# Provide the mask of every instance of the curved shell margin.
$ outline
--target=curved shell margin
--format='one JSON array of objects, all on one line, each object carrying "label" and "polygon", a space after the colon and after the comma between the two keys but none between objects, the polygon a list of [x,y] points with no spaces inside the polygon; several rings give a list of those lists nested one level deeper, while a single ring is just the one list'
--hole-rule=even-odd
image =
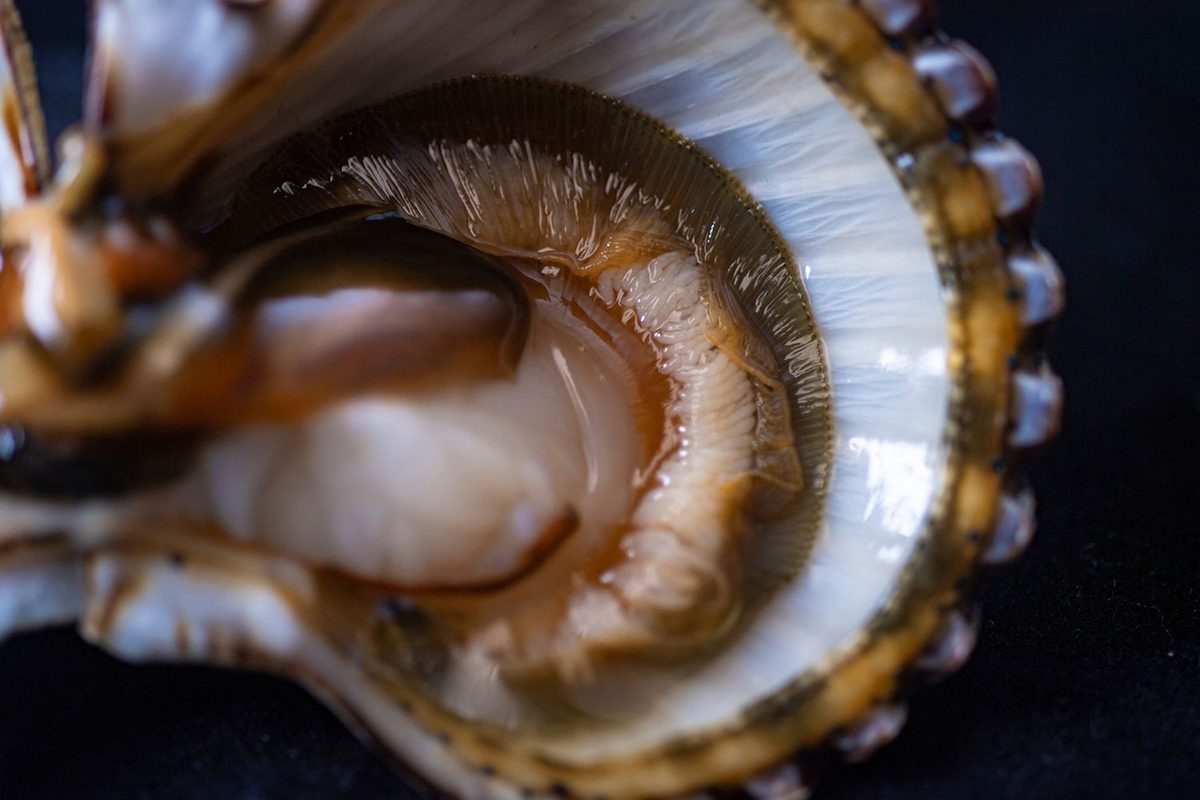
[{"label": "curved shell margin", "polygon": [[[916,686],[941,678],[964,665],[974,644],[980,614],[972,602],[976,579],[986,568],[1015,560],[1029,544],[1034,530],[1034,498],[1024,474],[1029,461],[1059,432],[1063,387],[1045,359],[1046,338],[1063,307],[1064,279],[1055,261],[1034,239],[1034,221],[1044,191],[1039,165],[1027,151],[995,128],[996,80],[990,65],[971,46],[948,37],[936,27],[933,0],[761,0],[764,7],[873,136],[922,220],[938,263],[951,329],[950,369],[954,379],[941,495],[895,592],[861,635],[794,691],[791,702],[775,704],[763,714],[798,718],[806,708],[825,723],[805,738],[809,754],[832,751],[842,759],[857,762],[897,735],[903,723],[903,703]],[[746,786],[753,796],[771,798],[795,797],[807,782],[771,778],[795,773],[794,763]]]},{"label": "curved shell margin", "polygon": [[[912,559],[892,595],[862,634],[783,694],[747,711],[743,728],[722,738],[683,743],[670,756],[680,768],[710,759],[740,764],[738,744],[753,744],[784,762],[761,776],[745,775],[744,793],[777,800],[806,795],[810,767],[832,752],[857,761],[895,736],[904,721],[903,700],[917,684],[960,667],[970,652],[978,617],[970,608],[973,584],[982,567],[1011,560],[1027,545],[1033,528],[1033,499],[1021,475],[1027,459],[1057,432],[1062,387],[1043,359],[1046,335],[1062,306],[1063,282],[1054,260],[1034,242],[1032,230],[1043,186],[1036,162],[1018,145],[994,130],[995,80],[989,65],[972,49],[937,32],[929,0],[753,0],[776,21],[874,137],[923,222],[938,263],[951,335],[950,367],[953,383],[941,494]],[[354,713],[314,676],[293,670],[352,718]],[[237,652],[226,659],[244,664],[254,662],[253,653]],[[803,749],[790,760],[796,742]]]}]

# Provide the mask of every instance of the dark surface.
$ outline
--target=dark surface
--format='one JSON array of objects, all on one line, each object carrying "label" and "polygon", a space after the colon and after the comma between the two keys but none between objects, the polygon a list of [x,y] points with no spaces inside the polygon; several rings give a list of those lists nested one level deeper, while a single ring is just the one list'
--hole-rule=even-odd
[{"label": "dark surface", "polygon": [[[1200,788],[1200,531],[1194,512],[1200,490],[1200,259],[1197,157],[1200,3],[1093,0],[942,0],[942,26],[985,52],[1002,76],[1001,126],[1039,155],[1049,188],[1039,233],[1069,276],[1069,309],[1053,342],[1053,358],[1069,389],[1065,431],[1034,475],[1042,509],[1040,534],[1024,561],[987,581],[980,648],[963,672],[917,695],[905,733],[866,765],[840,769],[824,782],[819,798],[1191,798]],[[406,790],[323,709],[297,689],[270,679],[191,668],[132,668],[85,647],[66,631],[20,637],[0,647],[0,797],[27,800],[215,798],[282,800],[404,797]],[[52,130],[61,129],[79,106],[83,10],[82,2],[22,1],[37,49]]]}]

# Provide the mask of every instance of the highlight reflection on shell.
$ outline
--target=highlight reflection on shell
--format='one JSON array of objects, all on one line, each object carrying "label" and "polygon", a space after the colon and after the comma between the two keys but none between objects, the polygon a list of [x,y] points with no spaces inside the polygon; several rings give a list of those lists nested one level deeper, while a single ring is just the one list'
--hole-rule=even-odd
[{"label": "highlight reflection on shell", "polygon": [[913,679],[949,673],[969,656],[977,623],[968,599],[976,567],[1013,559],[1032,535],[1033,499],[1019,479],[1020,462],[1055,433],[1061,391],[1040,350],[1063,299],[1059,272],[1029,235],[1041,188],[1036,163],[991,128],[995,78],[974,50],[932,33],[930,6],[917,0],[835,0],[582,3],[280,0],[99,0],[86,117],[51,181],[30,62],[11,1],[3,0],[7,136],[0,137],[0,485],[0,633],[74,619],[87,639],[122,657],[255,666],[297,678],[434,787],[459,796],[659,797],[728,789],[773,797],[805,793],[811,754],[830,747],[856,761],[899,732]]}]

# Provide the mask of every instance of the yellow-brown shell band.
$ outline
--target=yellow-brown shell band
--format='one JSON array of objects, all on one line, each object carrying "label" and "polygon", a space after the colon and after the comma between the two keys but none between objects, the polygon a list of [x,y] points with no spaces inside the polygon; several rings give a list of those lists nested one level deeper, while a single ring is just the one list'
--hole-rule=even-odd
[{"label": "yellow-brown shell band", "polygon": [[894,699],[910,686],[913,672],[943,673],[962,664],[973,640],[973,615],[963,611],[977,566],[1006,562],[1020,554],[1033,532],[1033,498],[1018,469],[1030,455],[1056,434],[1061,406],[1061,384],[1043,360],[1047,329],[1063,308],[1063,281],[1055,262],[1033,239],[1033,223],[1043,190],[1038,164],[1021,146],[995,131],[996,85],[991,68],[970,46],[946,38],[934,28],[933,4],[927,0],[778,0],[769,8],[847,105],[860,117],[891,163],[925,225],[941,271],[951,326],[951,367],[955,382],[943,492],[918,552],[892,598],[856,646],[796,698],[788,713],[810,718],[805,745],[816,746],[828,733],[848,757],[859,757],[896,733]]}]

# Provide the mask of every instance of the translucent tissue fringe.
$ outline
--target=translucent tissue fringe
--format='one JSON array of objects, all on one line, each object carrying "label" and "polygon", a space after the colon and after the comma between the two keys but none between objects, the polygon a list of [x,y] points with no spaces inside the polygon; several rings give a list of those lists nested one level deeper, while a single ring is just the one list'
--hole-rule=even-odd
[{"label": "translucent tissue fringe", "polygon": [[[740,645],[736,660],[718,658],[694,684],[678,686],[671,705],[691,716],[670,722],[700,726],[729,715],[713,686],[734,685],[765,694],[826,657],[832,647],[857,631],[893,585],[928,514],[940,465],[950,386],[946,371],[947,332],[937,273],[922,226],[874,142],[764,14],[745,0],[651,0],[624,4],[480,1],[471,12],[488,25],[462,26],[455,4],[417,0],[407,3],[365,5],[361,24],[323,54],[299,66],[290,86],[297,88],[239,133],[239,159],[220,163],[195,209],[200,219],[220,205],[248,171],[280,138],[329,116],[442,80],[478,73],[530,75],[573,82],[630,104],[689,138],[727,168],[759,201],[795,257],[828,356],[835,427],[833,462],[806,476],[828,490],[828,506],[803,578],[774,600]],[[815,330],[802,330],[799,313],[772,326],[793,385],[806,384],[821,363]],[[749,300],[786,292],[780,271],[751,260],[733,270],[733,283]],[[607,743],[610,753],[636,747],[662,732],[642,728]],[[809,398],[814,408],[831,403],[822,393]],[[602,151],[613,142],[587,130]]]}]

